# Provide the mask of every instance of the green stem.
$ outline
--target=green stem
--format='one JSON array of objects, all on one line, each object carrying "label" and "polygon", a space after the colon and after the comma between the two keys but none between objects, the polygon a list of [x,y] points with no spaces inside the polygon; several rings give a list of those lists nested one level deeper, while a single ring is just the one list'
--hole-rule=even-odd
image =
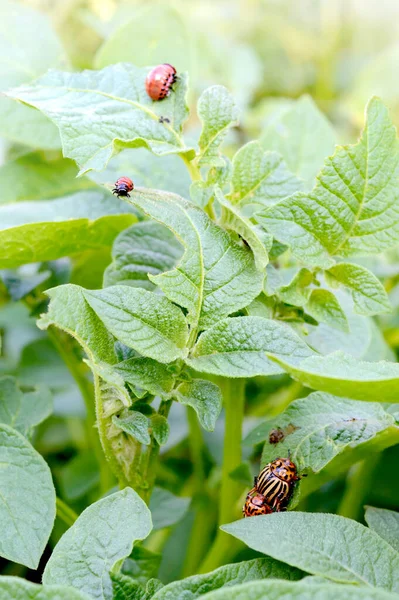
[{"label": "green stem", "polygon": [[65,503],[62,499],[57,496],[56,499],[56,513],[57,517],[65,523],[68,527],[72,526],[78,517],[77,513]]},{"label": "green stem", "polygon": [[193,507],[195,511],[195,516],[193,525],[191,530],[190,539],[183,568],[182,575],[184,577],[194,574],[209,544],[214,522],[210,517],[212,516],[212,503],[206,490],[204,461],[203,454],[203,438],[201,429],[195,412],[191,407],[187,407],[187,417],[189,428],[189,442],[191,458],[194,470],[194,480],[192,492],[193,496]]},{"label": "green stem", "polygon": [[347,477],[345,491],[338,508],[337,513],[338,514],[358,521],[362,514],[363,506],[373,481],[375,469],[380,461],[380,454],[376,453],[365,460],[357,463],[350,470]]},{"label": "green stem", "polygon": [[180,154],[179,156],[181,157],[185,164],[192,180],[193,181],[198,181],[202,180],[200,170],[195,162],[196,161],[190,161],[185,154]]},{"label": "green stem", "polygon": [[58,352],[70,372],[74,378],[78,386],[85,404],[87,414],[86,421],[88,439],[93,450],[99,466],[100,474],[101,493],[104,493],[112,487],[114,479],[107,463],[104,459],[103,450],[96,428],[96,412],[94,387],[91,381],[88,380],[86,367],[79,357],[75,353],[75,347],[73,341],[70,336],[60,331],[54,327],[49,327],[47,331],[49,338]]},{"label": "green stem", "polygon": [[[236,506],[236,502],[241,490],[242,485],[230,478],[230,474],[241,462],[241,442],[245,397],[245,379],[223,379],[222,384],[225,412],[225,425],[222,478],[219,502],[219,525],[230,522],[238,517]],[[200,573],[208,572],[225,563],[235,555],[240,544],[223,532],[219,530],[209,552],[200,567]]]}]

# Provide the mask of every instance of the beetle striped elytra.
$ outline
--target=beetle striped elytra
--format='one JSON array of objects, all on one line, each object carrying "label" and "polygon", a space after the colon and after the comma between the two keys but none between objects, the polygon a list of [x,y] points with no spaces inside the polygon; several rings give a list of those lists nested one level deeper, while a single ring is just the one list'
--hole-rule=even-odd
[{"label": "beetle striped elytra", "polygon": [[278,512],[285,509],[291,497],[295,482],[302,478],[297,473],[296,465],[289,458],[278,458],[266,465],[261,471],[259,475],[254,481],[254,489],[265,498],[265,502],[274,510]]},{"label": "beetle striped elytra", "polygon": [[247,495],[245,503],[243,509],[243,513],[244,517],[248,517],[260,515],[267,514],[274,512],[266,502],[264,496],[257,492],[254,487]]}]

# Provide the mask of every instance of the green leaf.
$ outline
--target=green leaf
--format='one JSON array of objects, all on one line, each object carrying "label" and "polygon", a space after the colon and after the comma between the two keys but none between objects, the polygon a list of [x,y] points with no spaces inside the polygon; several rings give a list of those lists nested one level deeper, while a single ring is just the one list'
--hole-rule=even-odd
[{"label": "green leaf", "polygon": [[16,381],[13,377],[8,376],[0,378],[0,423],[7,424],[26,436],[29,435],[34,427],[42,422],[51,415],[53,408],[52,396],[50,390],[45,386],[39,385],[34,391],[23,393],[17,385]]},{"label": "green leaf", "polygon": [[207,380],[195,379],[190,382],[183,382],[174,390],[173,394],[180,403],[190,406],[195,410],[202,427],[208,431],[214,431],[216,423],[222,409],[222,394],[220,388],[215,384]]},{"label": "green leaf", "polygon": [[112,573],[110,574],[112,582],[113,596],[112,595],[113,600],[143,600],[145,594],[144,590],[140,584],[130,577],[118,572]]},{"label": "green leaf", "polygon": [[224,86],[216,85],[205,90],[201,95],[198,101],[197,113],[203,125],[199,143],[199,149],[198,164],[201,166],[224,166],[224,159],[221,157],[219,148],[223,141],[227,133],[228,129],[238,124],[238,110],[234,100],[228,90]]},{"label": "green leaf", "polygon": [[0,167],[0,187],[3,191],[0,203],[51,199],[94,187],[94,183],[85,177],[77,178],[77,169],[75,164],[68,159],[58,158],[46,161],[40,153],[29,153],[7,162]]},{"label": "green leaf", "polygon": [[130,554],[134,541],[146,539],[152,528],[150,512],[143,501],[130,487],[102,499],[85,509],[74,524],[62,537],[56,546],[44,570],[43,581],[44,585],[51,585],[57,582],[75,587],[97,599],[111,600],[113,596],[111,579],[109,573],[116,563]]},{"label": "green leaf", "polygon": [[289,567],[272,559],[266,558],[258,558],[253,560],[223,566],[209,573],[191,576],[180,581],[176,581],[169,584],[164,587],[154,596],[153,600],[174,600],[180,598],[187,600],[193,600],[221,588],[227,588],[226,592],[239,583],[268,579],[282,579],[295,580],[300,579],[301,573],[295,569]]},{"label": "green leaf", "polygon": [[60,485],[63,493],[62,495],[65,499],[74,501],[82,497],[98,485],[100,479],[99,466],[96,458],[91,449],[82,452],[74,456],[61,470],[59,476]]},{"label": "green leaf", "polygon": [[308,288],[314,282],[314,276],[312,272],[305,268],[301,268],[287,285],[281,287],[278,291],[279,297],[286,303],[298,306],[302,306],[306,304],[311,294],[311,289]]},{"label": "green leaf", "polygon": [[[192,41],[183,18],[173,6],[152,5],[142,7],[129,18],[123,20],[120,26],[115,29],[102,45],[96,54],[95,61],[96,69],[121,61],[131,62],[133,56],[136,66],[156,65],[166,62],[175,66],[179,73],[183,70],[191,71],[190,48]],[[165,32],[173,32],[173,35],[165,35]]]},{"label": "green leaf", "polygon": [[0,556],[12,561],[22,564],[31,569],[37,569],[39,562],[52,530],[55,516],[55,492],[49,467],[44,460],[21,434],[7,425],[0,424],[0,521],[2,525],[2,534],[0,542]]},{"label": "green leaf", "polygon": [[148,445],[151,443],[151,438],[148,429],[149,425],[148,418],[142,413],[135,411],[129,411],[128,416],[119,418],[114,415],[112,420],[115,425],[129,435],[133,437],[143,444]]},{"label": "green leaf", "polygon": [[92,171],[88,173],[88,177],[100,185],[104,185],[109,186],[119,178],[121,173],[126,173],[134,182],[135,187],[139,187],[152,188],[177,193],[184,197],[188,197],[191,180],[186,165],[179,155],[174,154],[163,156],[159,156],[149,153],[147,149],[143,148],[133,148],[123,150],[118,154],[112,157],[106,168],[100,172]]},{"label": "green leaf", "polygon": [[122,202],[111,198],[107,193],[95,191],[82,191],[61,199],[41,202],[21,202],[0,206],[0,268],[13,268],[29,262],[37,262],[51,260],[90,249],[97,249],[109,246],[120,231],[137,219]]},{"label": "green leaf", "polygon": [[392,308],[387,294],[381,282],[376,278],[374,274],[364,267],[350,263],[340,263],[325,271],[328,282],[332,285],[337,285],[341,284],[348,289],[352,296],[355,312],[362,315],[370,316],[381,313],[391,312]]},{"label": "green leaf", "polygon": [[145,221],[136,224],[122,232],[116,239],[113,246],[112,255],[113,261],[107,268],[104,274],[104,287],[122,283],[151,290],[156,286],[148,279],[148,274],[155,275],[173,268],[181,257],[182,249],[175,237],[167,228],[155,222]]},{"label": "green leaf", "polygon": [[399,513],[390,510],[366,506],[365,519],[369,527],[379,535],[383,539],[387,542],[399,553]]},{"label": "green leaf", "polygon": [[137,581],[143,586],[145,586],[148,580],[157,576],[162,556],[163,555],[154,553],[142,546],[135,546],[129,558],[124,561],[122,568],[122,572],[128,575]]},{"label": "green leaf", "polygon": [[287,326],[265,318],[253,316],[225,319],[201,335],[189,358],[185,361],[197,371],[232,377],[252,377],[258,375],[271,375],[281,373],[280,369],[267,357],[267,353],[274,352],[280,356],[284,356],[299,360],[312,355],[311,349]]},{"label": "green leaf", "polygon": [[152,433],[157,443],[161,446],[165,444],[168,439],[170,430],[168,421],[163,415],[155,414],[150,416],[150,426],[152,430]]},{"label": "green leaf", "polygon": [[166,298],[144,290],[119,285],[96,291],[84,290],[84,297],[111,333],[120,341],[144,355],[164,363],[171,362],[176,359],[184,356],[185,346],[187,339],[187,325],[183,313]]},{"label": "green leaf", "polygon": [[123,377],[124,381],[135,387],[143,389],[154,395],[164,396],[169,394],[173,388],[175,379],[172,372],[170,372],[166,366],[152,359],[143,357],[133,357],[114,365],[114,371]]},{"label": "green leaf", "polygon": [[341,351],[323,356],[314,355],[302,360],[293,360],[288,356],[284,358],[273,353],[267,354],[274,360],[294,378],[306,386],[338,395],[361,400],[378,401],[382,398],[387,402],[398,402],[399,382],[399,365],[388,361],[370,362],[356,360],[354,357]]},{"label": "green leaf", "polygon": [[351,585],[326,584],[306,582],[289,582],[273,580],[271,581],[258,581],[235,586],[226,590],[222,589],[218,591],[200,596],[205,600],[267,600],[272,598],[274,600],[285,600],[289,598],[291,600],[336,600],[336,598],[345,598],[345,600],[394,600],[397,596],[391,593],[366,587],[358,587]]},{"label": "green leaf", "polygon": [[233,159],[232,192],[230,196],[232,204],[248,205],[258,209],[272,205],[302,189],[304,184],[290,172],[281,156],[274,152],[265,152],[259,142],[253,141],[243,146],[235,155]]},{"label": "green leaf", "polygon": [[306,312],[319,322],[324,322],[333,327],[341,330],[345,332],[349,331],[348,322],[345,313],[341,307],[335,295],[328,290],[322,289],[313,289],[306,305]]},{"label": "green leaf", "polygon": [[43,586],[30,582],[18,577],[2,576],[0,579],[0,596],[1,600],[91,600],[92,597],[82,592],[68,586],[59,585]]},{"label": "green leaf", "polygon": [[191,501],[191,499],[187,497],[180,497],[176,496],[167,490],[156,486],[151,497],[151,498],[149,507],[152,515],[154,530],[157,530],[172,526],[181,521],[187,512]]},{"label": "green leaf", "polygon": [[257,232],[255,227],[250,220],[240,214],[239,210],[226,199],[220,189],[215,189],[215,197],[222,206],[223,224],[226,228],[234,231],[239,235],[247,242],[253,253],[256,267],[259,271],[263,271],[268,263],[268,254],[261,237],[262,232]]},{"label": "green leaf", "polygon": [[325,165],[318,176],[316,186],[310,193],[294,195],[258,215],[258,219],[279,241],[289,245],[294,256],[308,264],[329,269],[333,264],[332,256],[374,255],[396,245],[399,241],[399,213],[395,207],[399,196],[397,181],[399,174],[399,143],[387,109],[378,98],[373,98],[367,106],[367,122],[361,138],[356,145],[338,147],[334,155],[326,160]]},{"label": "green leaf", "polygon": [[238,521],[222,526],[222,530],[241,540],[251,548],[313,574],[325,577],[333,581],[343,583],[361,584],[394,592],[399,591],[399,556],[388,543],[381,539],[377,534],[355,521],[335,515],[326,514],[291,512],[286,513],[282,512]]},{"label": "green leaf", "polygon": [[[7,96],[23,102],[40,110],[58,126],[62,141],[64,156],[74,159],[80,166],[80,175],[90,170],[101,170],[106,166],[112,155],[125,148],[144,147],[159,155],[175,153],[186,153],[189,157],[193,152],[185,146],[180,134],[183,122],[187,117],[188,111],[185,100],[187,84],[186,76],[181,74],[172,94],[160,103],[152,102],[145,90],[145,79],[150,68],[139,68],[127,63],[121,63],[104,68],[99,71],[86,71],[71,73],[52,70],[31,84],[7,91]],[[170,124],[158,122],[161,115],[170,119]],[[92,107],[91,111],[86,110],[88,106]],[[78,121],[79,127],[73,125]]]},{"label": "green leaf", "polygon": [[[244,445],[252,445],[265,441],[261,463],[266,464],[278,456],[286,456],[290,452],[293,460],[300,468],[317,473],[327,468],[327,472],[323,474],[323,481],[341,472],[355,461],[355,453],[358,460],[399,442],[399,429],[395,424],[395,419],[377,403],[368,403],[341,398],[321,392],[315,392],[306,397],[292,402],[282,414],[259,425],[245,438]],[[301,483],[301,495],[307,494],[321,483],[310,477]],[[275,445],[269,443],[269,433],[276,429],[282,430],[283,439]]]},{"label": "green leaf", "polygon": [[113,339],[95,313],[86,301],[83,288],[71,284],[67,284],[45,291],[50,298],[50,302],[47,313],[42,314],[37,324],[40,329],[46,329],[50,326],[54,325],[77,339],[92,362],[103,361],[111,363],[116,362]]},{"label": "green leaf", "polygon": [[142,209],[147,215],[170,228],[185,248],[185,252],[180,262],[174,270],[149,278],[159,286],[170,300],[188,309],[188,320],[193,327],[206,328],[233,312],[245,306],[261,292],[263,275],[256,270],[252,253],[233,241],[228,233],[211,221],[203,211],[176,195],[148,190],[136,192],[130,201]]},{"label": "green leaf", "polygon": [[[0,7],[0,17],[2,25],[2,32],[0,36],[0,70],[1,74],[0,87],[2,91],[6,89],[29,81],[51,68],[59,67],[64,60],[64,51],[52,27],[48,16],[25,5],[19,5],[7,0],[3,0]],[[0,136],[19,144],[47,149],[56,149],[60,147],[60,142],[58,132],[54,125],[45,117],[38,112],[16,103],[5,97],[0,97]],[[40,30],[40,46],[37,42],[37,34]]]},{"label": "green leaf", "polygon": [[318,109],[311,97],[305,95],[279,112],[276,118],[270,118],[260,137],[260,142],[265,149],[277,151],[284,159],[289,169],[298,177],[304,180],[308,187],[312,188],[315,177],[322,166],[325,158],[333,152],[336,138],[333,128],[322,112]]}]

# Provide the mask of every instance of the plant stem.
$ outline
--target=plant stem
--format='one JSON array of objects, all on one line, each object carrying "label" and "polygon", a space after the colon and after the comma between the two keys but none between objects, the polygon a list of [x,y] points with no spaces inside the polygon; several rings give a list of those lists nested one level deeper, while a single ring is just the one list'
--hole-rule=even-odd
[{"label": "plant stem", "polygon": [[[219,525],[230,522],[239,516],[236,511],[236,502],[241,490],[242,485],[230,478],[230,474],[241,462],[241,442],[245,395],[245,379],[223,379],[222,384],[225,412],[225,426],[223,460],[222,478],[219,502],[219,515],[218,519]],[[200,567],[200,573],[208,572],[223,564],[234,556],[240,544],[222,531],[218,531],[214,542],[209,552]]]},{"label": "plant stem", "polygon": [[191,407],[187,407],[187,417],[189,428],[189,441],[191,458],[194,469],[193,499],[193,507],[195,511],[195,516],[183,569],[181,576],[186,577],[195,573],[198,566],[205,553],[210,541],[211,531],[213,529],[214,523],[210,517],[212,516],[212,504],[206,489],[205,474],[203,455],[203,438],[201,429],[195,412]]},{"label": "plant stem", "polygon": [[200,170],[195,162],[196,161],[190,161],[185,154],[180,154],[179,156],[181,157],[185,164],[192,180],[193,181],[198,181],[202,180]]},{"label": "plant stem", "polygon": [[56,513],[57,517],[65,523],[68,527],[72,526],[78,517],[77,513],[65,503],[62,499],[57,496],[56,499]]},{"label": "plant stem", "polygon": [[103,449],[96,428],[96,419],[95,396],[93,383],[88,379],[85,365],[75,353],[75,349],[73,341],[68,335],[58,330],[54,327],[49,327],[47,331],[49,338],[58,352],[70,372],[74,378],[78,386],[85,404],[87,416],[86,419],[87,435],[99,466],[100,474],[101,493],[105,493],[113,485],[114,479],[107,463],[104,459]]},{"label": "plant stem", "polygon": [[380,454],[376,453],[365,460],[357,463],[350,470],[347,477],[345,491],[338,508],[337,514],[353,519],[358,520],[361,516],[363,506],[367,495],[370,489],[373,479],[375,469],[380,461]]}]

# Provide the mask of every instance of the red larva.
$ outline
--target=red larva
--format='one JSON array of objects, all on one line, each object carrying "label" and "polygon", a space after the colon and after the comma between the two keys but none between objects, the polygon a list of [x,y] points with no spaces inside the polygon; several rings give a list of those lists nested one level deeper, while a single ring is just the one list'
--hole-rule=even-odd
[{"label": "red larva", "polygon": [[129,192],[133,190],[134,186],[133,182],[130,178],[126,177],[121,177],[116,181],[114,189],[112,190],[113,194],[116,194],[118,198],[123,196],[124,197],[128,197],[130,198]]},{"label": "red larva", "polygon": [[152,100],[157,101],[162,100],[170,94],[173,85],[177,80],[176,70],[171,64],[166,63],[157,66],[152,69],[147,76],[145,83],[147,93]]}]

